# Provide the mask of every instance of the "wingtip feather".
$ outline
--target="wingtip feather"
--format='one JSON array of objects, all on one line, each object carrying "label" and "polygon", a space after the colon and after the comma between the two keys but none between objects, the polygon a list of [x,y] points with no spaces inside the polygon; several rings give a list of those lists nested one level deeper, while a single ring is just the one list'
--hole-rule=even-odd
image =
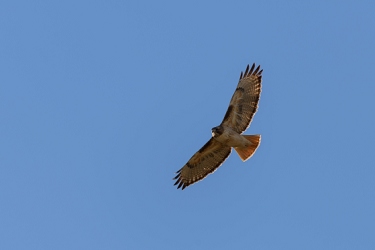
[{"label": "wingtip feather", "polygon": [[258,66],[253,73],[254,74],[256,75],[258,72],[260,68],[260,65],[258,65]]},{"label": "wingtip feather", "polygon": [[249,73],[248,75],[251,75],[252,74],[255,67],[255,63],[253,63]]},{"label": "wingtip feather", "polygon": [[247,76],[249,69],[249,64],[248,64],[244,73],[244,76]]}]

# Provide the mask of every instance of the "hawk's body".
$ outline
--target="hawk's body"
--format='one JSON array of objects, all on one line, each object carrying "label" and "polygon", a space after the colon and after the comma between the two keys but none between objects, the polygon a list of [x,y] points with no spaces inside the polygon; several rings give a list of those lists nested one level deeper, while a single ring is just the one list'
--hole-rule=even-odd
[{"label": "hawk's body", "polygon": [[250,143],[246,138],[235,131],[233,130],[229,127],[222,126],[222,128],[218,127],[213,128],[213,130],[212,134],[213,138],[224,145],[226,145],[232,147],[246,147],[250,145]]},{"label": "hawk's body", "polygon": [[220,125],[212,129],[212,138],[196,153],[190,159],[177,173],[175,186],[178,184],[178,188],[182,187],[182,189],[202,179],[217,169],[225,160],[231,152],[232,146],[236,151],[244,162],[252,156],[259,145],[260,141],[260,135],[241,135],[248,127],[258,107],[259,97],[260,99],[262,71],[259,65],[254,71],[255,65],[254,63],[249,71],[249,64],[244,73],[241,73],[239,82],[230,102],[228,109],[222,122]]}]

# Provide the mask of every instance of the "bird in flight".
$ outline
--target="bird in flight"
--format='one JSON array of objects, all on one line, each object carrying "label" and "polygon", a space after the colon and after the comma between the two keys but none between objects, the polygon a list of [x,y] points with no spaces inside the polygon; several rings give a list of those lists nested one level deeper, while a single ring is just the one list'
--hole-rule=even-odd
[{"label": "bird in flight", "polygon": [[253,117],[257,110],[261,92],[262,70],[260,70],[260,64],[256,69],[254,63],[250,69],[249,64],[244,73],[241,72],[237,87],[233,95],[226,113],[223,120],[219,126],[212,128],[212,138],[197,152],[189,160],[180,170],[176,172],[175,183],[174,185],[178,185],[177,188],[182,188],[182,190],[188,186],[203,179],[209,174],[214,172],[226,159],[230,154],[233,147],[243,162],[246,161],[254,154],[260,143],[261,135],[241,135],[248,127]]}]

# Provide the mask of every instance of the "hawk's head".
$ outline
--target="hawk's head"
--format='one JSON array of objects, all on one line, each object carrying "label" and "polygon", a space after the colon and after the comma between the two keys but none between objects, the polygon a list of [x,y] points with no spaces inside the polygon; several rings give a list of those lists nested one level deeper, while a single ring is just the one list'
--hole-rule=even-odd
[{"label": "hawk's head", "polygon": [[221,126],[217,126],[217,127],[212,128],[212,135],[213,137],[217,137],[221,135],[224,131],[224,130]]}]

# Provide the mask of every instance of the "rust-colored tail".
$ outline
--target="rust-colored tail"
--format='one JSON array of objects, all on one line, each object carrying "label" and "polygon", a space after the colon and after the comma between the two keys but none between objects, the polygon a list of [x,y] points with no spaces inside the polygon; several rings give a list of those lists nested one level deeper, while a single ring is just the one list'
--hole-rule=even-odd
[{"label": "rust-colored tail", "polygon": [[259,135],[243,135],[247,140],[251,142],[251,144],[247,147],[236,147],[234,148],[243,162],[249,159],[255,152],[259,145],[261,140],[261,136]]}]

